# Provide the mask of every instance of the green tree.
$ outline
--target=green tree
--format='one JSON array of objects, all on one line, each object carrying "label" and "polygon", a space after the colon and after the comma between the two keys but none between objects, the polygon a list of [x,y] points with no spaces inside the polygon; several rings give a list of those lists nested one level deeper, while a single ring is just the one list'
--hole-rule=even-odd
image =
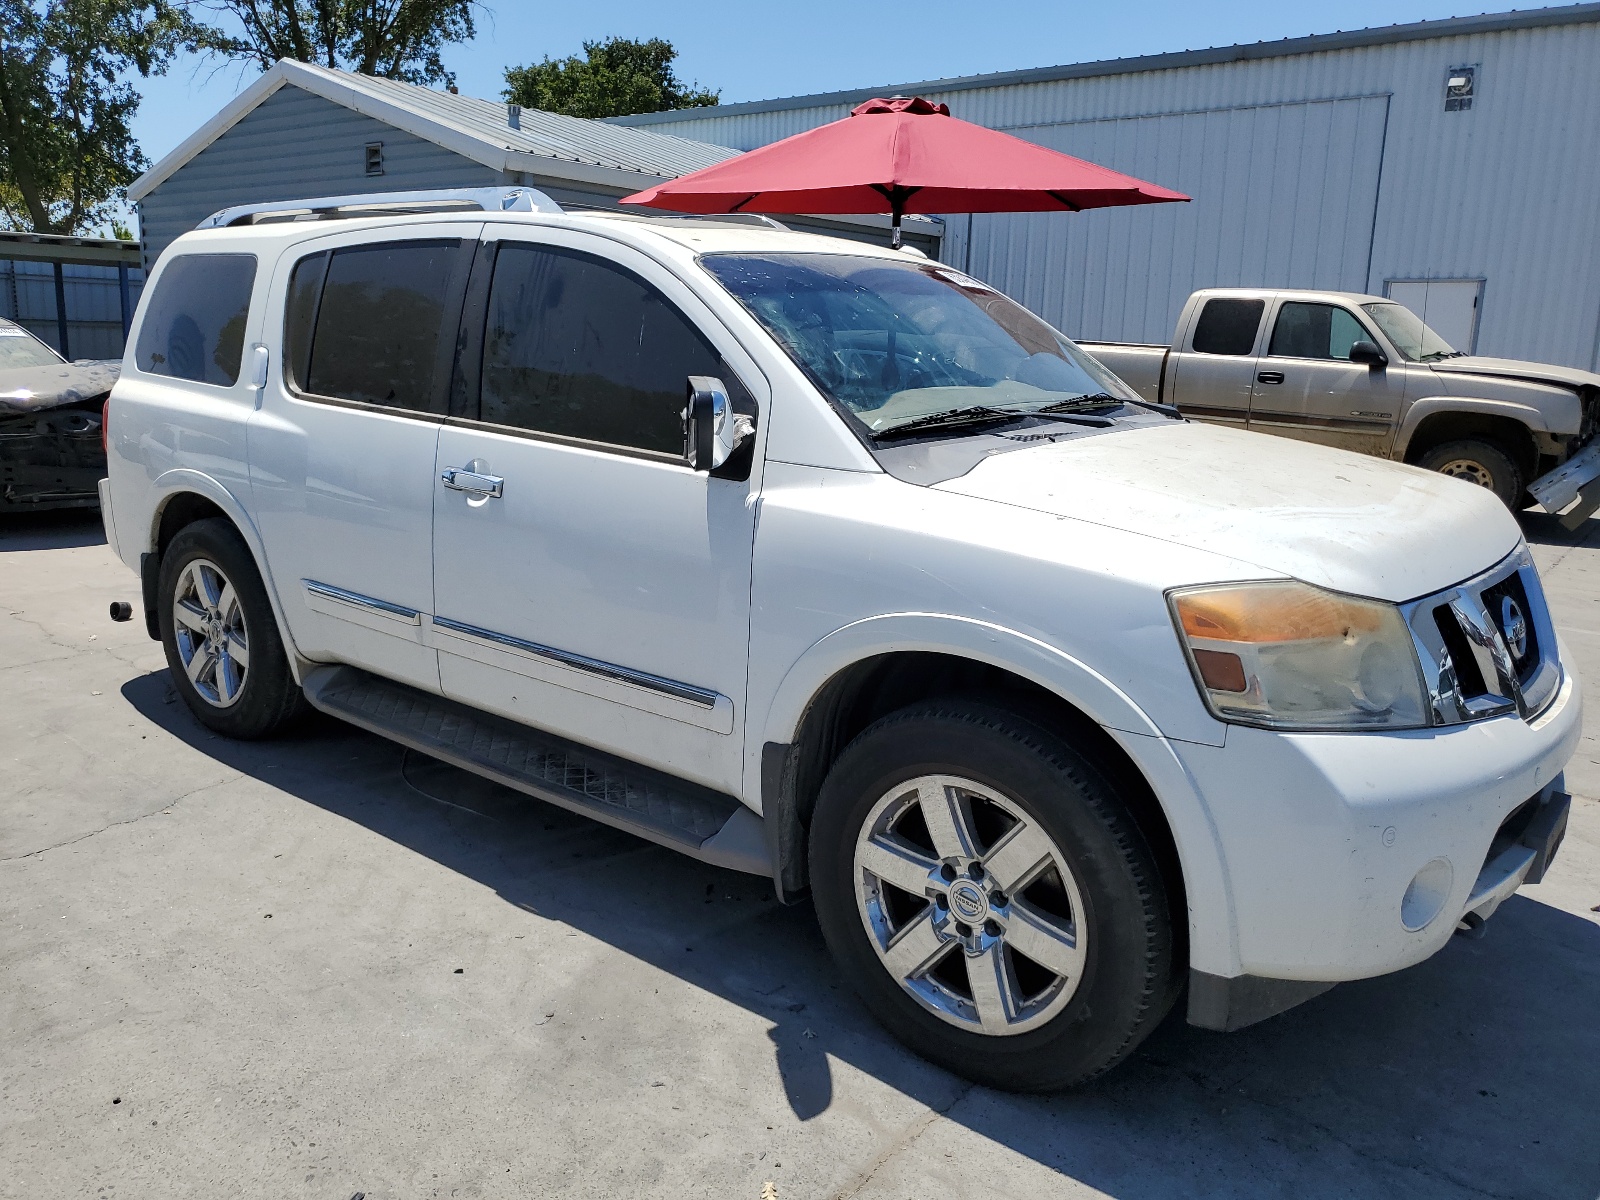
[{"label": "green tree", "polygon": [[454,75],[445,68],[441,56],[445,46],[470,40],[475,35],[474,12],[480,6],[473,0],[190,0],[190,9],[222,17],[226,27],[211,26],[212,48],[227,56],[255,61],[264,71],[284,58],[422,85],[454,84]]},{"label": "green tree", "polygon": [[525,107],[587,118],[595,118],[718,105],[720,92],[700,89],[697,84],[686,85],[677,78],[672,65],[677,55],[670,42],[658,38],[643,42],[615,37],[604,40],[583,42],[584,55],[555,60],[545,57],[541,63],[507,69],[505,99]]},{"label": "green tree", "polygon": [[113,201],[148,165],[128,126],[140,101],[127,76],[162,74],[178,50],[195,45],[195,31],[184,13],[159,0],[0,0],[0,211],[9,225],[48,233],[79,233],[105,224],[114,215]]}]

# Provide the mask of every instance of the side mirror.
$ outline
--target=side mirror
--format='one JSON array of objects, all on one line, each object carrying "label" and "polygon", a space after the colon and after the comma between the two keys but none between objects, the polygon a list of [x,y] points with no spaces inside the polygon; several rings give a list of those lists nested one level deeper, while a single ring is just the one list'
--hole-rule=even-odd
[{"label": "side mirror", "polygon": [[723,380],[713,377],[690,376],[687,380],[687,402],[683,414],[686,462],[696,471],[713,471],[728,461],[753,433],[753,423],[749,417],[734,412]]},{"label": "side mirror", "polygon": [[1349,351],[1349,362],[1367,364],[1370,368],[1379,369],[1386,367],[1388,360],[1383,351],[1373,342],[1366,339],[1355,341]]}]

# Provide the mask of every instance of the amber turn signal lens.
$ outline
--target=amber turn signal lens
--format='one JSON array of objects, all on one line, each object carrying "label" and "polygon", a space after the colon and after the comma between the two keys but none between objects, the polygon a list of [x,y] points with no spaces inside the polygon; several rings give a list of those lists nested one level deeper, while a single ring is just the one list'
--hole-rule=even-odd
[{"label": "amber turn signal lens", "polygon": [[1214,690],[1231,693],[1244,693],[1248,687],[1242,661],[1237,654],[1203,649],[1194,649],[1193,654],[1201,677],[1207,687]]},{"label": "amber turn signal lens", "polygon": [[1200,639],[1260,644],[1265,643],[1347,638],[1355,634],[1376,632],[1384,626],[1385,612],[1383,606],[1365,600],[1324,592],[1296,583],[1201,590],[1176,596],[1176,606],[1185,634]]}]

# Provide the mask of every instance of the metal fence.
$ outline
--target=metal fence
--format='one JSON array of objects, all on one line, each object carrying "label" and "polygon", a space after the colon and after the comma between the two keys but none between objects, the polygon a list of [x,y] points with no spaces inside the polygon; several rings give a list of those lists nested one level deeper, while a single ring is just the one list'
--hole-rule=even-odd
[{"label": "metal fence", "polygon": [[[16,321],[69,358],[111,359],[123,356],[124,339],[122,286],[117,266],[68,264],[0,259],[0,315]],[[128,313],[133,311],[145,278],[142,269],[128,270]],[[55,273],[61,271],[61,291],[65,304],[66,348],[62,348]]]}]

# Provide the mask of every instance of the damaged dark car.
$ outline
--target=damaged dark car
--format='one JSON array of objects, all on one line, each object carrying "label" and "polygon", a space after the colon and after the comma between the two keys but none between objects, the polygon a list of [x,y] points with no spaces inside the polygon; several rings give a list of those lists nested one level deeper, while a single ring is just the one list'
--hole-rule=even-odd
[{"label": "damaged dark car", "polygon": [[98,481],[107,473],[102,421],[105,401],[120,372],[120,361],[81,360],[69,362],[19,324],[0,317],[0,512],[36,511],[55,508],[92,507],[98,504]]}]

